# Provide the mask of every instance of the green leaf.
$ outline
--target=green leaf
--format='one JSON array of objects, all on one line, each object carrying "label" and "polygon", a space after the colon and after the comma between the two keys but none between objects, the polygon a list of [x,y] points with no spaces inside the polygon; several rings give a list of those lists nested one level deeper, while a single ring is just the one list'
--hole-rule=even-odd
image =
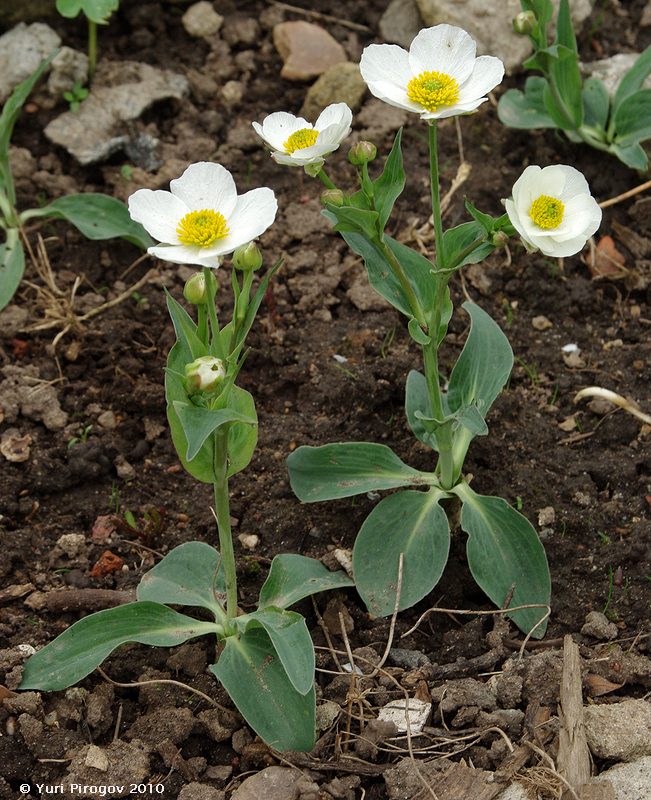
[{"label": "green leaf", "polygon": [[577,53],[577,47],[568,0],[560,0],[557,24],[556,43],[560,44]]},{"label": "green leaf", "polygon": [[217,631],[216,623],[200,621],[178,613],[163,605],[151,602],[135,602],[95,613],[75,623],[52,642],[40,650],[26,662],[20,688],[53,691],[64,689],[76,683],[95,669],[116,647],[129,642],[136,642],[148,645],[170,647],[178,645],[190,639]]},{"label": "green leaf", "polygon": [[379,235],[378,221],[379,217],[376,211],[362,209],[351,206],[335,206],[328,203],[326,216],[330,219],[335,219],[334,230],[341,233],[354,233],[365,237],[371,240],[375,238]]},{"label": "green leaf", "polygon": [[244,418],[253,422],[246,422],[236,421],[229,427],[227,448],[228,452],[228,463],[227,478],[245,469],[250,462],[256,447],[258,434],[257,415],[254,399],[249,392],[237,386],[233,386],[230,391],[229,398],[229,407],[233,412],[238,413]]},{"label": "green leaf", "polygon": [[[444,249],[446,256],[446,267],[451,269],[480,262],[495,249],[491,241],[485,241],[486,233],[483,225],[476,221],[463,223],[445,231],[443,235]],[[470,252],[466,252],[474,243],[478,243]]]},{"label": "green leaf", "polygon": [[390,216],[397,197],[402,193],[405,185],[405,177],[401,147],[402,127],[396,134],[392,148],[385,162],[384,169],[379,178],[373,182],[375,207],[379,215],[379,229],[383,231]]},{"label": "green leaf", "polygon": [[609,151],[630,168],[642,171],[646,171],[648,167],[648,158],[644,149],[639,143],[635,143],[626,147],[621,147],[616,144],[611,145]]},{"label": "green leaf", "polygon": [[25,270],[25,257],[23,248],[17,229],[11,228],[6,231],[7,241],[0,245],[0,310],[6,307],[12,299],[20,284]]},{"label": "green leaf", "polygon": [[201,541],[192,541],[180,545],[171,550],[165,557],[142,577],[137,589],[137,597],[139,601],[149,601],[157,603],[202,607],[208,609],[221,619],[225,602],[226,588],[221,556],[215,548]]},{"label": "green leaf", "polygon": [[353,586],[353,581],[342,571],[333,572],[329,570],[318,560],[295,554],[282,554],[274,557],[269,573],[259,595],[259,608],[271,606],[286,608],[307,597],[320,592]]},{"label": "green leaf", "polygon": [[476,304],[465,302],[462,307],[471,317],[471,329],[464,348],[451,373],[449,383],[447,398],[450,411],[454,412],[464,407],[475,405],[481,414],[485,418],[491,406],[508,380],[513,364],[513,354],[507,338],[493,319]]},{"label": "green leaf", "polygon": [[453,429],[460,426],[464,428],[470,433],[473,438],[476,436],[483,436],[488,434],[488,428],[484,418],[478,409],[476,405],[472,405],[464,406],[456,412],[453,416],[455,420],[455,425]]},{"label": "green leaf", "polygon": [[314,689],[303,695],[293,687],[267,634],[262,628],[252,628],[239,637],[233,636],[227,638],[224,649],[217,664],[210,666],[211,670],[221,682],[239,710],[256,733],[270,746],[278,750],[310,751],[315,743],[315,722],[316,706]]},{"label": "green leaf", "polygon": [[[207,348],[199,338],[197,334],[197,327],[184,308],[174,299],[170,293],[166,291],[166,300],[169,313],[172,320],[177,338],[185,355],[185,360],[180,371],[184,375],[184,368],[185,364],[207,354]],[[183,397],[187,399],[187,394],[184,389]],[[174,399],[183,399],[175,397]]]},{"label": "green leaf", "polygon": [[208,438],[213,432],[226,423],[236,421],[250,425],[257,425],[257,418],[249,417],[230,407],[213,410],[192,405],[190,402],[174,401],[174,409],[182,426],[188,445],[186,456],[187,461],[194,459]]},{"label": "green leaf", "polygon": [[601,131],[605,130],[608,120],[610,104],[610,98],[606,88],[601,80],[593,78],[589,78],[584,82],[582,94],[584,109],[584,125],[594,128]]},{"label": "green leaf", "polygon": [[627,97],[619,106],[614,116],[614,141],[621,149],[636,144],[651,137],[651,89],[643,89]]},{"label": "green leaf", "polygon": [[107,24],[111,14],[119,8],[119,0],[56,0],[56,6],[58,13],[67,18],[75,18],[81,11],[91,21],[97,24]]},{"label": "green leaf", "polygon": [[99,193],[83,193],[60,197],[44,207],[26,212],[27,217],[46,217],[64,219],[73,225],[89,240],[103,240],[115,238],[122,238],[144,250],[154,245],[154,241],[140,224],[131,219],[126,205],[115,198]]},{"label": "green leaf", "polygon": [[613,98],[612,105],[612,113],[615,114],[622,102],[642,88],[645,80],[651,72],[651,46],[648,46],[640,55],[632,67],[623,78],[618,87]]},{"label": "green leaf", "polygon": [[490,215],[479,211],[468,199],[464,197],[464,206],[466,210],[473,218],[476,222],[480,224],[484,232],[488,234],[492,233],[494,229],[496,220]]},{"label": "green leaf", "polygon": [[558,127],[547,112],[543,97],[547,82],[545,78],[538,76],[531,76],[526,79],[524,93],[515,89],[510,89],[503,94],[498,103],[498,117],[503,124],[516,129],[535,129],[554,128]]},{"label": "green leaf", "polygon": [[249,303],[244,321],[238,331],[238,335],[233,348],[233,353],[237,354],[243,345],[251,329],[262,301],[268,289],[270,281],[283,264],[282,259],[279,259],[266,273],[260,282],[256,291]]},{"label": "green leaf", "polygon": [[[578,57],[576,51],[559,44],[549,50],[555,49],[557,53],[557,58],[551,60],[549,70],[549,81],[543,91],[543,99],[547,112],[559,128],[566,130],[576,130],[582,125],[583,115],[582,80],[578,63]],[[555,87],[555,93],[551,87]]]},{"label": "green leaf", "polygon": [[318,447],[302,446],[290,454],[287,461],[292,489],[301,502],[314,502],[348,497],[363,493],[412,485],[433,485],[438,481],[433,474],[421,472],[410,467],[400,460],[389,447],[380,444],[360,442],[330,444]]},{"label": "green leaf", "polygon": [[403,570],[398,610],[403,610],[412,606],[428,594],[439,581],[448,558],[450,535],[447,517],[438,502],[445,494],[437,490],[425,492],[407,490],[390,495],[379,502],[364,522],[355,541],[353,553],[353,568],[356,587],[372,616],[387,616],[395,611],[397,595],[400,553],[403,555]]},{"label": "green leaf", "polygon": [[[467,554],[470,569],[477,584],[500,609],[514,584],[515,586],[510,606],[543,604],[549,605],[551,593],[551,582],[545,551],[531,523],[501,498],[478,495],[466,483],[460,483],[451,490],[462,499],[461,526],[468,533]],[[507,614],[523,632],[528,633],[548,614],[546,608],[529,608]],[[536,638],[543,638],[547,626],[546,622],[537,627],[532,635]]]},{"label": "green leaf", "polygon": [[436,437],[429,432],[423,423],[423,419],[431,418],[433,413],[425,376],[417,370],[411,370],[408,374],[406,383],[405,410],[409,426],[414,435],[422,442],[434,450],[438,451]]},{"label": "green leaf", "polygon": [[267,607],[235,619],[237,626],[243,632],[257,626],[262,627],[268,636],[294,689],[302,695],[306,694],[313,688],[315,672],[315,660],[313,644],[304,619],[300,614],[274,607]]},{"label": "green leaf", "polygon": [[416,319],[412,317],[409,321],[408,328],[410,335],[415,342],[422,346],[430,345],[431,339],[422,329]]}]

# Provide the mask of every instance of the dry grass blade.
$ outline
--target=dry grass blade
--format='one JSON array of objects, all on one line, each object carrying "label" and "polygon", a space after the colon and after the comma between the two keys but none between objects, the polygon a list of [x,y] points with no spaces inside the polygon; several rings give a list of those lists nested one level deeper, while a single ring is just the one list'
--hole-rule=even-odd
[{"label": "dry grass blade", "polygon": [[629,413],[647,424],[651,424],[651,416],[641,411],[634,402],[610,390],[599,387],[588,387],[579,391],[575,396],[573,402],[576,403],[580,400],[586,397],[598,397],[606,400],[623,409]]}]

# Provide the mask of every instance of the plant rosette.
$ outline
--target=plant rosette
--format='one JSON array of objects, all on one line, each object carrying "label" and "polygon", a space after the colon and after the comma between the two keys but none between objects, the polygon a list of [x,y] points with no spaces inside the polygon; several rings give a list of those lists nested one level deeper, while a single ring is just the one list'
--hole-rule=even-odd
[{"label": "plant rosette", "polygon": [[408,52],[397,45],[369,45],[363,52],[360,65],[361,74],[373,94],[390,105],[420,114],[422,119],[432,120],[470,112],[487,100],[487,94],[501,82],[504,74],[504,64],[494,56],[476,56],[476,43],[465,30],[451,25],[443,24],[421,30],[412,41]]},{"label": "plant rosette", "polygon": [[161,244],[148,248],[150,254],[173,263],[190,264],[215,268],[219,266],[224,257],[262,234],[274,221],[277,209],[277,204],[273,191],[265,187],[251,190],[239,196],[231,173],[221,165],[208,162],[199,162],[188,167],[181,177],[170,182],[170,191],[141,189],[130,196],[128,202],[131,218],[137,221]]},{"label": "plant rosette", "polygon": [[602,211],[591,193],[585,177],[575,168],[565,165],[553,165],[543,168],[533,165],[526,168],[513,187],[512,198],[504,201],[508,217],[527,248],[532,251],[539,250],[545,255],[559,258],[573,255],[581,251],[590,237],[597,231],[601,223]]},{"label": "plant rosette", "polygon": [[255,131],[271,149],[271,156],[277,163],[290,166],[319,167],[324,164],[325,157],[338,149],[341,143],[351,132],[352,112],[345,103],[336,103],[325,108],[313,125],[303,118],[286,112],[276,112],[267,116],[261,124],[254,121],[252,125]]}]

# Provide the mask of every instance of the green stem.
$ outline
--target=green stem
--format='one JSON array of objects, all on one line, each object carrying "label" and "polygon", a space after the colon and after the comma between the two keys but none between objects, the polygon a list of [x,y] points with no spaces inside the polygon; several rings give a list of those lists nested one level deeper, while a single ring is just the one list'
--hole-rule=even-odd
[{"label": "green stem", "polygon": [[411,311],[421,327],[427,331],[427,324],[424,312],[411,284],[403,269],[402,265],[397,258],[382,236],[375,239],[376,245],[380,248],[392,271],[400,283],[402,289],[407,297]]},{"label": "green stem", "polygon": [[93,80],[97,63],[97,24],[89,19],[88,22],[88,56],[89,60],[88,69],[88,79],[89,87]]},{"label": "green stem", "polygon": [[227,472],[227,458],[228,426],[223,426],[214,433],[214,496],[220,551],[226,586],[226,617],[228,623],[237,617],[237,583],[235,557],[234,552],[230,519],[230,508]]},{"label": "green stem", "polygon": [[436,121],[431,121],[428,126],[428,132],[430,167],[431,197],[436,249],[436,265],[437,269],[444,269],[446,266],[444,249],[440,199],[439,176],[437,139],[437,126]]},{"label": "green stem", "polygon": [[317,175],[323,184],[329,189],[336,189],[337,187],[322,168]]},{"label": "green stem", "polygon": [[206,282],[207,301],[206,304],[212,332],[212,339],[213,343],[218,336],[220,331],[216,310],[215,300],[217,291],[217,283],[212,269],[204,266],[203,271]]}]

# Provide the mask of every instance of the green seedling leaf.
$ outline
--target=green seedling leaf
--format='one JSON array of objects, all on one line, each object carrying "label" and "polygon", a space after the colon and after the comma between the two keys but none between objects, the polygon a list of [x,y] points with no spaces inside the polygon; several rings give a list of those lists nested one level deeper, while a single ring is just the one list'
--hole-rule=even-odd
[{"label": "green seedling leaf", "polygon": [[[205,346],[198,336],[197,331],[197,327],[194,322],[183,307],[166,291],[166,300],[169,313],[173,323],[177,339],[185,356],[185,361],[180,372],[184,375],[184,368],[185,364],[208,354]],[[187,398],[187,394],[184,390],[183,398]],[[177,400],[182,398],[175,397]]]},{"label": "green seedling leaf", "polygon": [[[478,495],[466,483],[460,483],[451,490],[462,499],[461,526],[468,535],[467,554],[470,569],[477,584],[500,609],[511,589],[515,585],[510,606],[550,604],[551,582],[545,551],[531,523],[501,498]],[[543,638],[546,629],[547,621],[535,627],[547,614],[547,609],[539,607],[512,612],[508,615],[524,633],[532,632],[533,638]]]},{"label": "green seedling leaf", "polygon": [[25,213],[24,217],[46,217],[64,219],[73,225],[89,240],[103,240],[115,238],[121,238],[145,250],[155,244],[141,224],[132,220],[125,204],[115,198],[99,193],[83,193],[60,197],[41,209],[33,209]]},{"label": "green seedling leaf", "polygon": [[612,105],[612,113],[615,114],[623,101],[640,90],[649,74],[651,74],[651,46],[648,46],[640,55],[632,67],[623,78],[618,87],[613,98]]},{"label": "green seedling leaf", "polygon": [[56,5],[58,13],[67,18],[76,18],[81,11],[91,21],[97,24],[107,24],[111,14],[119,8],[119,0],[57,0]]},{"label": "green seedling leaf", "polygon": [[504,93],[498,102],[498,117],[503,124],[516,129],[534,129],[557,128],[556,124],[547,112],[544,100],[544,93],[547,82],[545,78],[538,76],[531,76],[526,79],[524,93],[515,89],[511,89]]},{"label": "green seedling leaf", "polygon": [[314,747],[316,706],[314,689],[303,695],[294,688],[287,675],[268,635],[262,628],[252,628],[241,635],[228,637],[218,663],[209,667],[225,688],[239,710],[256,733],[270,746],[280,751],[309,751]]},{"label": "green seedling leaf", "polygon": [[162,560],[142,577],[137,589],[137,600],[172,605],[181,605],[206,608],[214,614],[219,621],[224,615],[223,607],[225,603],[226,588],[220,553],[215,548],[201,541],[192,541],[180,545],[171,550]]},{"label": "green seedling leaf", "polygon": [[110,653],[122,644],[133,642],[155,646],[171,647],[205,634],[218,632],[216,623],[200,621],[176,612],[164,605],[151,602],[135,602],[95,613],[75,623],[52,642],[40,650],[26,662],[20,688],[47,691],[62,690],[78,682],[99,666]]},{"label": "green seedling leaf", "polygon": [[614,142],[621,148],[627,148],[651,137],[651,89],[642,89],[623,100],[614,115]]},{"label": "green seedling leaf", "polygon": [[478,406],[474,405],[465,406],[458,410],[454,415],[455,422],[453,428],[454,429],[460,426],[464,428],[470,433],[473,438],[476,436],[483,436],[488,434],[488,428],[482,415],[476,407]]},{"label": "green seedling leaf", "polygon": [[496,220],[490,215],[479,211],[468,199],[464,197],[464,206],[466,210],[473,218],[478,223],[479,223],[486,234],[492,233],[495,227]]},{"label": "green seedling leaf", "polygon": [[269,637],[286,674],[295,690],[304,696],[313,688],[315,671],[314,647],[304,619],[300,614],[274,607],[268,607],[237,618],[236,623],[242,632],[257,626],[263,628]]},{"label": "green seedling leaf", "polygon": [[437,490],[425,492],[409,490],[393,494],[380,501],[362,525],[355,542],[353,553],[353,567],[356,588],[373,616],[387,616],[395,612],[397,596],[400,554],[403,554],[403,568],[398,609],[403,610],[412,606],[428,594],[439,581],[448,558],[450,535],[447,516],[438,503],[445,494]]},{"label": "green seedling leaf", "polygon": [[405,184],[405,177],[401,147],[402,127],[396,134],[392,148],[385,162],[384,169],[379,178],[373,183],[375,207],[379,215],[379,229],[383,231],[390,216],[396,200],[403,191]]},{"label": "green seedling leaf", "polygon": [[7,240],[4,244],[0,244],[0,310],[6,307],[12,299],[20,284],[25,270],[25,257],[23,247],[19,237],[18,229],[9,228],[6,233]]},{"label": "green seedling leaf", "polygon": [[228,463],[227,478],[245,469],[250,462],[256,447],[258,434],[257,414],[253,397],[249,392],[237,386],[233,386],[230,391],[229,398],[229,408],[235,413],[239,413],[243,419],[252,420],[252,422],[237,421],[230,425],[228,432]]},{"label": "green seedling leaf", "polygon": [[208,438],[220,427],[227,423],[235,421],[250,425],[257,425],[257,418],[249,417],[230,407],[213,410],[192,405],[188,402],[174,401],[174,409],[182,426],[188,446],[185,458],[188,462],[195,458]]},{"label": "green seedling leaf", "polygon": [[295,554],[282,554],[274,557],[266,580],[262,587],[259,598],[259,609],[271,606],[286,608],[307,597],[320,592],[353,586],[354,582],[342,571],[331,572],[318,560]]},{"label": "green seedling leaf", "polygon": [[543,91],[543,101],[548,114],[559,128],[565,131],[575,131],[580,127],[583,121],[583,113],[582,82],[576,53],[558,44],[556,48],[559,57],[550,61],[549,74],[549,81]]},{"label": "green seedling leaf", "polygon": [[626,147],[621,147],[616,144],[610,145],[610,152],[630,168],[642,171],[648,170],[648,158],[644,149],[639,143],[635,143]]},{"label": "green seedling leaf", "polygon": [[[479,263],[495,249],[491,241],[485,241],[486,234],[483,223],[471,221],[447,230],[443,233],[444,249],[446,256],[446,265],[448,269],[457,268],[469,264]],[[478,244],[468,252],[468,250],[474,243]]]},{"label": "green seedling leaf", "polygon": [[600,79],[591,78],[584,81],[582,93],[584,109],[584,125],[598,130],[603,132],[607,126],[610,106],[610,97],[604,84]]},{"label": "green seedling leaf", "polygon": [[335,206],[328,203],[326,216],[335,221],[334,230],[341,233],[354,233],[363,236],[367,239],[374,240],[379,234],[378,222],[379,217],[376,211],[362,209],[351,206]]},{"label": "green seedling leaf", "polygon": [[422,329],[416,319],[412,317],[409,321],[408,328],[410,335],[415,342],[422,346],[430,345],[431,339]]},{"label": "green seedling leaf", "polygon": [[422,442],[434,450],[438,450],[436,439],[423,423],[423,419],[432,418],[432,409],[425,376],[417,370],[411,370],[408,375],[406,383],[405,410],[409,426],[414,435]]},{"label": "green seedling leaf", "polygon": [[287,460],[292,490],[302,502],[314,502],[348,497],[363,493],[412,485],[428,485],[437,484],[435,474],[421,472],[410,467],[400,460],[388,446],[373,443],[354,442],[329,444],[319,447],[303,446],[291,453]]}]

